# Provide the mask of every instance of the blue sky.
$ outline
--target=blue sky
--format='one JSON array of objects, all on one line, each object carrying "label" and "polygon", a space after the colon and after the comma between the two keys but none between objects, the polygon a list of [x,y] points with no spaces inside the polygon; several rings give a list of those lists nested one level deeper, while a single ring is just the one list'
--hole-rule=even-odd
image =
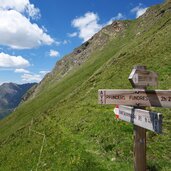
[{"label": "blue sky", "polygon": [[47,72],[51,71],[58,60],[68,53],[72,52],[72,50],[90,38],[103,27],[115,20],[133,19],[137,18],[145,12],[147,8],[153,5],[158,4],[163,2],[163,0],[118,0],[71,0],[20,0],[0,0],[0,84],[7,82],[13,82],[21,84],[29,82],[39,82]]}]

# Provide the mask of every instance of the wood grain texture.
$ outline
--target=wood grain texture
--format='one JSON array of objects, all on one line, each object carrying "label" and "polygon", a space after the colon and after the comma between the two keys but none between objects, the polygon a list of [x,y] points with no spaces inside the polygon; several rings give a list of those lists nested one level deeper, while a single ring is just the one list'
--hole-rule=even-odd
[{"label": "wood grain texture", "polygon": [[134,68],[131,73],[129,77],[129,81],[131,82],[132,86],[137,88],[140,87],[138,88],[142,87],[140,88],[144,87],[144,88],[148,86],[157,86],[158,84],[158,80],[157,82],[158,76],[155,72],[151,71],[148,71],[144,69],[138,69]]},{"label": "wood grain texture", "polygon": [[137,171],[146,171],[146,129],[142,128],[138,126],[134,125],[134,170]]},{"label": "wood grain texture", "polygon": [[126,90],[100,89],[98,92],[99,105],[100,104],[118,104],[132,106],[139,107],[144,106],[156,107],[160,107],[171,108],[171,90],[146,90],[142,89]]}]

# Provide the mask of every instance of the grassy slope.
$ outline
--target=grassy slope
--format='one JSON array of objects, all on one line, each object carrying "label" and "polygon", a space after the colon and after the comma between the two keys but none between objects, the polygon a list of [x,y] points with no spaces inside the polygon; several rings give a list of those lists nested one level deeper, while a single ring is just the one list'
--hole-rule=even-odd
[{"label": "grassy slope", "polygon": [[[107,44],[107,46],[101,51],[96,51],[86,63],[71,73],[59,82],[52,85],[48,85],[36,98],[24,104],[5,120],[0,122],[0,170],[38,170],[88,170],[92,171],[107,170],[133,170],[132,164],[133,134],[132,126],[122,121],[115,120],[112,110],[113,106],[101,106],[97,104],[97,92],[99,88],[131,88],[127,78],[134,64],[144,64],[150,69],[159,73],[159,89],[167,89],[171,88],[171,34],[171,20],[170,13],[165,13],[163,17],[158,19],[150,29],[147,24],[138,30],[144,32],[138,36],[134,36],[140,21],[143,22],[143,18],[137,21],[133,21],[124,35],[119,36]],[[163,170],[168,171],[171,167],[170,159],[171,155],[171,125],[170,127],[171,118],[169,113],[171,109],[165,109],[157,108],[152,110],[163,112],[164,117],[163,130],[163,135],[157,135],[148,131],[148,147],[147,152],[148,164],[151,170]],[[38,132],[45,134],[45,140],[43,144],[43,135],[36,133]],[[41,147],[43,147],[42,153],[40,154]]]}]

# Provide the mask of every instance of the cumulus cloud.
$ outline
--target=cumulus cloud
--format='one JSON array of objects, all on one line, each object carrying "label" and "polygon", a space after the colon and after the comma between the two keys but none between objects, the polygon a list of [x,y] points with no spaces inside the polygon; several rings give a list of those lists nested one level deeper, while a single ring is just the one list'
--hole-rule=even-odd
[{"label": "cumulus cloud", "polygon": [[121,13],[118,13],[115,17],[111,18],[107,23],[107,25],[113,24],[111,23],[115,20],[123,20],[127,18]]},{"label": "cumulus cloud", "polygon": [[83,42],[87,41],[89,39],[96,33],[102,29],[102,27],[103,27],[110,24],[115,20],[122,20],[127,18],[121,13],[119,13],[115,16],[110,19],[107,23],[99,24],[99,20],[100,20],[98,15],[92,12],[88,12],[84,14],[85,15],[74,19],[71,23],[72,26],[78,30],[78,32],[68,33],[69,38],[70,37],[74,37],[77,36],[82,39],[83,39]]},{"label": "cumulus cloud", "polygon": [[41,16],[40,11],[37,7],[36,9],[33,4],[31,4],[27,6],[26,11],[28,13],[29,17],[31,17],[33,19],[39,19]]},{"label": "cumulus cloud", "polygon": [[79,34],[76,32],[72,32],[74,33],[68,33],[67,35],[72,38],[73,37],[75,37]]},{"label": "cumulus cloud", "polygon": [[50,72],[51,71],[47,71],[43,70],[44,71],[40,71],[39,73],[44,75]]},{"label": "cumulus cloud", "polygon": [[55,57],[60,56],[60,53],[58,51],[54,50],[51,49],[49,53],[50,58],[51,57]]},{"label": "cumulus cloud", "polygon": [[83,39],[84,42],[88,40],[89,39],[102,28],[102,25],[98,24],[99,19],[98,15],[92,12],[87,12],[84,16],[77,18],[72,21],[72,26],[78,29],[78,34],[79,38]]},{"label": "cumulus cloud", "polygon": [[30,19],[30,18],[34,19],[40,17],[40,10],[37,8],[27,0],[0,0],[0,36],[0,45],[2,45],[10,47],[14,49],[29,49],[37,47],[43,45],[50,45],[56,42],[47,33],[47,32],[42,25],[42,28],[37,25],[36,23],[32,23]]},{"label": "cumulus cloud", "polygon": [[15,71],[13,72],[18,73],[29,73],[31,72],[25,69],[21,68],[19,69],[15,69]]},{"label": "cumulus cloud", "polygon": [[147,8],[143,8],[143,6],[140,2],[140,4],[132,9],[131,12],[136,14],[136,18],[137,18],[144,14],[148,8],[146,7]]},{"label": "cumulus cloud", "polygon": [[0,68],[24,68],[30,66],[30,65],[29,61],[25,59],[21,56],[12,56],[8,54],[2,53],[0,53]]},{"label": "cumulus cloud", "polygon": [[64,45],[71,43],[71,41],[69,40],[64,40],[63,42],[63,46]]},{"label": "cumulus cloud", "polygon": [[61,43],[62,42],[56,41],[53,43],[57,46],[59,46]]},{"label": "cumulus cloud", "polygon": [[37,47],[44,44],[49,45],[53,43],[54,41],[50,36],[43,31],[43,29],[39,28],[37,24],[33,24],[24,16],[18,12],[13,10],[9,10],[7,11],[0,11],[0,35],[0,43],[1,45],[5,45],[15,49],[28,49],[32,48]]},{"label": "cumulus cloud", "polygon": [[21,76],[23,82],[40,82],[42,79],[42,75],[38,74],[28,74],[26,73]]},{"label": "cumulus cloud", "polygon": [[28,16],[34,19],[37,18],[41,17],[40,16],[40,10],[33,5],[35,4],[32,4],[28,1],[30,0],[1,0],[0,3],[0,10],[13,10],[17,11],[21,13],[27,13]]},{"label": "cumulus cloud", "polygon": [[41,71],[37,74],[33,73],[24,73],[21,77],[22,81],[25,82],[40,82],[43,78],[45,75],[46,74],[50,72],[51,71],[43,70]]}]

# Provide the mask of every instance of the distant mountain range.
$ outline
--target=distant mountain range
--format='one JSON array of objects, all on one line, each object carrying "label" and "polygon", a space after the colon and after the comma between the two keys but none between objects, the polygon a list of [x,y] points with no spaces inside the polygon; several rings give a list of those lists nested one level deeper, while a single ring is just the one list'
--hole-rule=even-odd
[{"label": "distant mountain range", "polygon": [[36,85],[36,83],[31,83],[19,85],[14,83],[5,83],[0,86],[0,119],[4,118],[6,116],[10,113],[18,106],[22,99],[24,95],[32,86]]},{"label": "distant mountain range", "polygon": [[[24,97],[24,101],[8,118],[0,120],[0,171],[23,171],[27,170],[52,171],[133,171],[133,145],[133,125],[116,119],[113,111],[114,105],[102,105],[98,104],[98,89],[133,89],[128,79],[134,65],[143,65],[147,66],[148,70],[154,71],[159,75],[157,88],[149,87],[152,90],[157,89],[166,90],[171,89],[171,0],[167,0],[165,3],[148,8],[146,12],[140,17],[135,20],[115,21],[110,25],[106,26],[89,40],[85,42],[79,47],[75,48],[73,52],[60,59],[52,71],[46,75],[40,83],[29,90]],[[148,109],[163,114],[163,134],[159,135],[149,131],[147,133],[147,170],[152,171],[171,171],[171,109],[157,108],[146,108]],[[18,99],[15,96],[12,101]],[[9,107],[14,109],[14,106]],[[8,94],[15,94],[14,92]]]}]

